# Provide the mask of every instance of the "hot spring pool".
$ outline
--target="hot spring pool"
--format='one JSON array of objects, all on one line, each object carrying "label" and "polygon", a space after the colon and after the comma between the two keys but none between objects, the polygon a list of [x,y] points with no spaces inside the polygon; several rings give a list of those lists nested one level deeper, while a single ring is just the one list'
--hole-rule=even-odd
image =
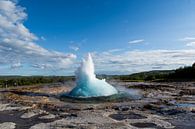
[{"label": "hot spring pool", "polygon": [[59,95],[59,99],[63,101],[77,103],[95,103],[112,102],[121,102],[137,100],[142,98],[142,94],[140,90],[125,88],[127,87],[118,86],[115,88],[119,91],[117,92],[119,93],[107,96],[88,97],[84,97],[82,96],[78,97],[72,96],[68,93],[70,92],[64,93]]}]

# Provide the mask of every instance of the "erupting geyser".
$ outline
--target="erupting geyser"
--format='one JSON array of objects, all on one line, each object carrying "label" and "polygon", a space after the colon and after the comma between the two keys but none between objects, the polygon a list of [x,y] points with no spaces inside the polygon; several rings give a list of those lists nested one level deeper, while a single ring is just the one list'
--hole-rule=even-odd
[{"label": "erupting geyser", "polygon": [[82,61],[81,65],[77,70],[75,73],[76,73],[76,86],[69,94],[70,96],[77,97],[94,97],[103,96],[107,96],[115,94],[119,93],[118,92],[115,88],[106,82],[105,79],[101,80],[97,79],[95,74],[94,71],[94,66],[92,58],[90,54],[88,54],[87,58]]}]

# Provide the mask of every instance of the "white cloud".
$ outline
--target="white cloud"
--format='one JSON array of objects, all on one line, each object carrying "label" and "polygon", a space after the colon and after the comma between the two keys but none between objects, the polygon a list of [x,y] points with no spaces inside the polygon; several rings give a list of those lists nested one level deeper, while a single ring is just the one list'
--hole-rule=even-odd
[{"label": "white cloud", "polygon": [[79,49],[79,47],[75,46],[71,46],[69,47],[71,50],[78,51]]},{"label": "white cloud", "polygon": [[44,41],[47,39],[43,36],[41,36],[41,40]]},{"label": "white cloud", "polygon": [[40,69],[43,69],[52,68],[52,65],[48,64],[33,64],[32,67]]},{"label": "white cloud", "polygon": [[21,68],[22,66],[23,65],[19,62],[12,64],[11,67],[12,69]]},{"label": "white cloud", "polygon": [[185,37],[179,40],[183,41],[186,45],[188,47],[195,47],[195,37]]},{"label": "white cloud", "polygon": [[86,38],[83,39],[78,41],[70,40],[72,41],[69,41],[70,46],[69,44],[69,49],[73,50],[74,51],[78,51],[82,45],[86,43],[88,39]]},{"label": "white cloud", "polygon": [[190,41],[195,40],[195,37],[185,37],[179,40],[183,41]]},{"label": "white cloud", "polygon": [[145,71],[157,69],[174,69],[183,66],[187,65],[191,65],[195,60],[195,49],[190,49],[192,50],[148,50],[143,51],[139,50],[129,51],[125,51],[120,54],[115,54],[107,52],[97,53],[93,53],[94,61],[95,61],[96,69],[97,73],[121,74],[129,74],[131,73]]},{"label": "white cloud", "polygon": [[[50,67],[58,69],[64,69],[70,67],[76,57],[76,55],[69,53],[71,54],[65,54],[60,52],[49,50],[46,49],[42,47],[35,43],[38,38],[37,36],[32,33],[25,27],[23,23],[27,17],[27,15],[25,12],[25,8],[18,6],[15,2],[8,0],[1,0],[0,3],[0,61],[0,67],[4,65],[10,65],[12,69],[13,68],[16,68],[22,66],[22,64],[29,64],[29,66],[33,66],[33,64],[41,64],[39,65],[45,64],[49,64]],[[43,39],[43,37],[40,38]]]},{"label": "white cloud", "polygon": [[190,42],[186,44],[186,46],[193,47],[195,47],[195,41],[191,42]]},{"label": "white cloud", "polygon": [[113,53],[111,52],[115,53],[113,52],[119,52],[123,50],[124,49],[112,49],[107,51]]},{"label": "white cloud", "polygon": [[135,44],[142,43],[145,41],[142,39],[138,39],[136,40],[132,40],[127,43],[131,44]]}]

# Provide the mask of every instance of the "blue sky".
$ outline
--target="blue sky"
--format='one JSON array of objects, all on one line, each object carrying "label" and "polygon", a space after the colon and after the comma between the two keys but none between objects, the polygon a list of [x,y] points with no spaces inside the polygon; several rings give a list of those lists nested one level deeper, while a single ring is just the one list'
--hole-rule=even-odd
[{"label": "blue sky", "polygon": [[[43,0],[38,1],[36,0],[21,0],[21,5],[27,8],[28,20],[24,23],[35,35],[43,36],[47,39],[45,42],[40,44],[49,49],[53,49],[61,51],[68,50],[71,41],[77,42],[81,46],[81,50],[85,52],[92,51],[100,51],[117,48],[123,48],[130,40],[143,39],[151,44],[148,46],[133,46],[133,49],[162,49],[175,48],[173,49],[182,48],[185,44],[179,44],[177,39],[187,36],[193,36],[195,31],[195,1],[185,0],[180,1],[176,0],[167,0],[163,1],[159,0],[148,0],[150,1],[142,0],[88,0],[57,0],[53,1]],[[79,43],[83,40],[87,40],[87,43]]]},{"label": "blue sky", "polygon": [[172,69],[186,65],[191,65],[195,60],[195,1],[193,0],[48,0],[19,0],[18,2],[11,0],[2,0],[0,3],[0,20],[5,22],[0,22],[0,34],[4,34],[0,38],[0,60],[0,74],[41,75],[72,75],[82,58],[86,53],[91,52],[96,66],[96,73],[117,74],[126,74],[143,71],[161,69]]}]

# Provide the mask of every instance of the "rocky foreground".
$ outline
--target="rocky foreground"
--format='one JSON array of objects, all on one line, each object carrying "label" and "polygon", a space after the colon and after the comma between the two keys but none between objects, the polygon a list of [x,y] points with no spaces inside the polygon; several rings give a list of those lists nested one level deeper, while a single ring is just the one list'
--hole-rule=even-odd
[{"label": "rocky foreground", "polygon": [[109,82],[116,86],[120,86],[125,87],[127,93],[129,88],[138,90],[142,97],[138,99],[132,99],[121,101],[84,102],[59,99],[59,93],[68,92],[73,87],[69,87],[62,85],[52,85],[20,87],[7,89],[2,89],[0,92],[0,129],[68,129],[72,128],[79,129],[138,129],[142,128],[171,129],[195,129],[195,82],[155,83],[143,83],[121,82]]}]

